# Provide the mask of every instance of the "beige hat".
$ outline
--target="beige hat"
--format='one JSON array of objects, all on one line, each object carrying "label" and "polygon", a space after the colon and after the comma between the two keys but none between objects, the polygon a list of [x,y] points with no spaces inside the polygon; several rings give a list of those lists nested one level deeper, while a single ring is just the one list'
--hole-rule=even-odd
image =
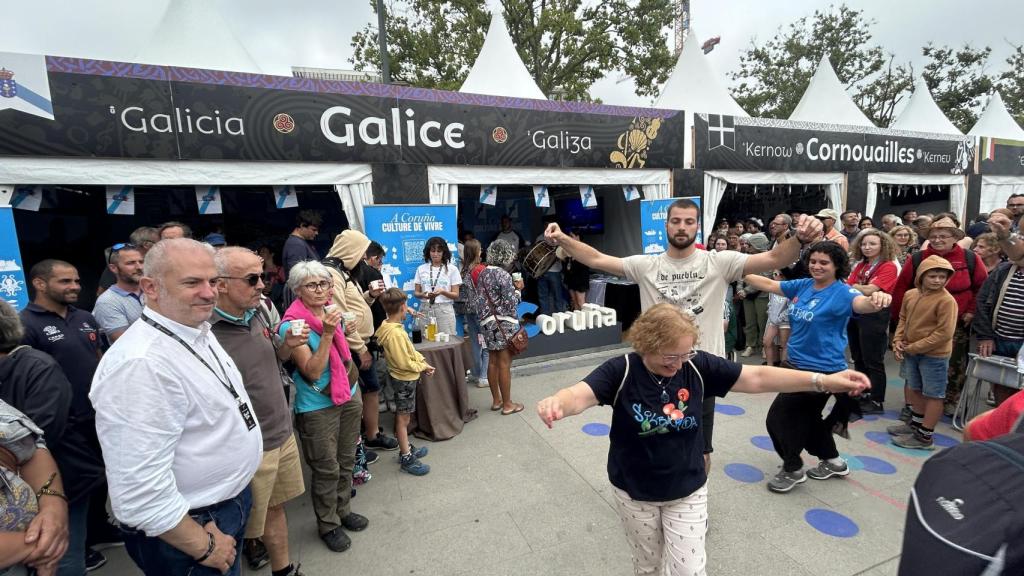
[{"label": "beige hat", "polygon": [[831,209],[821,209],[815,216],[816,218],[823,219],[828,218],[834,221],[838,221],[838,215],[836,211]]},{"label": "beige hat", "polygon": [[948,217],[942,217],[931,223],[925,235],[926,237],[930,237],[931,233],[936,230],[941,229],[950,233],[954,236],[957,241],[965,237],[965,232],[957,226],[953,220]]}]

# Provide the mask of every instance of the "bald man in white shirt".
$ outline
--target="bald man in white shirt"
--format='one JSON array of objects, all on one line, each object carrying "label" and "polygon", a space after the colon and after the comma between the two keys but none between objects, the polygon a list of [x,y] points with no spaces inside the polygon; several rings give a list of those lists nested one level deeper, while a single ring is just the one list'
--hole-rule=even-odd
[{"label": "bald man in white shirt", "polygon": [[125,544],[129,554],[146,575],[239,574],[239,550],[251,504],[249,485],[262,457],[262,435],[238,369],[210,331],[209,319],[216,303],[218,276],[211,247],[187,238],[161,240],[147,254],[141,286],[147,302],[141,319],[126,330],[103,358],[94,377],[90,398],[96,410],[96,425],[105,460],[113,513],[126,531]]}]

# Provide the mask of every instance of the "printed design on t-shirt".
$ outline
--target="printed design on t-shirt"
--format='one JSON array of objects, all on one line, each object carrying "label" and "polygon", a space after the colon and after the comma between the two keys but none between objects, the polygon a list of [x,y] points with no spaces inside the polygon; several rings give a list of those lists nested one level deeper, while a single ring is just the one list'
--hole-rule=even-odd
[{"label": "printed design on t-shirt", "polygon": [[47,337],[48,341],[53,342],[59,341],[64,339],[64,335],[61,330],[57,327],[53,325],[49,325],[43,328],[43,334]]},{"label": "printed design on t-shirt", "polygon": [[708,264],[706,258],[698,266],[683,270],[660,263],[655,272],[654,288],[660,293],[660,302],[667,302],[686,310],[698,307],[703,300],[703,294],[698,290],[707,276]]},{"label": "printed design on t-shirt", "polygon": [[690,397],[688,389],[682,388],[677,391],[677,403],[665,403],[661,408],[661,414],[654,410],[645,410],[642,403],[633,403],[632,408],[635,420],[640,423],[639,437],[645,437],[668,433],[673,430],[677,431],[693,429],[697,427],[697,422],[695,416],[686,416],[687,402]]},{"label": "printed design on t-shirt", "polygon": [[790,320],[795,319],[806,322],[812,322],[814,318],[814,308],[820,303],[820,298],[815,296],[804,305],[798,305],[798,298],[793,298],[790,310]]}]

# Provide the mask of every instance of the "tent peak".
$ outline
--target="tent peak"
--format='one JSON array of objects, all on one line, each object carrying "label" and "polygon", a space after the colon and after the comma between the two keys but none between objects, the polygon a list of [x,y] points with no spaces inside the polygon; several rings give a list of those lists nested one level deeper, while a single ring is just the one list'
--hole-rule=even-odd
[{"label": "tent peak", "polygon": [[547,100],[545,96],[522,60],[508,31],[500,6],[490,6],[491,19],[483,45],[459,92]]},{"label": "tent peak", "polygon": [[872,126],[874,125],[852,100],[837,75],[827,56],[823,55],[807,88],[789,119],[799,121],[860,126]]}]

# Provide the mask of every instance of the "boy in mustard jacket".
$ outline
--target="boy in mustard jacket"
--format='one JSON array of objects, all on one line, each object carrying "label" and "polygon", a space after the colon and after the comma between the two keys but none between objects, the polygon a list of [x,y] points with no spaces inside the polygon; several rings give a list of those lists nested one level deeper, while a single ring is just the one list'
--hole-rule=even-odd
[{"label": "boy in mustard jacket", "polygon": [[412,342],[404,328],[403,323],[406,313],[407,294],[398,288],[390,288],[382,293],[378,299],[388,316],[375,333],[378,343],[383,350],[395,395],[396,408],[395,435],[399,444],[401,470],[420,477],[429,472],[430,466],[419,461],[429,452],[426,447],[417,448],[410,444],[408,437],[408,428],[411,413],[415,412],[416,398],[416,390],[421,374],[434,375],[435,368],[426,363],[423,356],[414,349]]},{"label": "boy in mustard jacket", "polygon": [[905,392],[906,402],[911,406],[911,422],[888,427],[887,431],[893,436],[893,444],[905,448],[927,450],[934,450],[933,437],[934,429],[942,414],[947,382],[949,361],[952,351],[952,341],[957,319],[957,302],[944,287],[954,272],[952,265],[944,258],[932,255],[922,261],[916,273],[915,288],[906,292],[899,315],[899,321],[893,341],[893,349],[896,359],[902,362],[901,372],[906,381]]}]

